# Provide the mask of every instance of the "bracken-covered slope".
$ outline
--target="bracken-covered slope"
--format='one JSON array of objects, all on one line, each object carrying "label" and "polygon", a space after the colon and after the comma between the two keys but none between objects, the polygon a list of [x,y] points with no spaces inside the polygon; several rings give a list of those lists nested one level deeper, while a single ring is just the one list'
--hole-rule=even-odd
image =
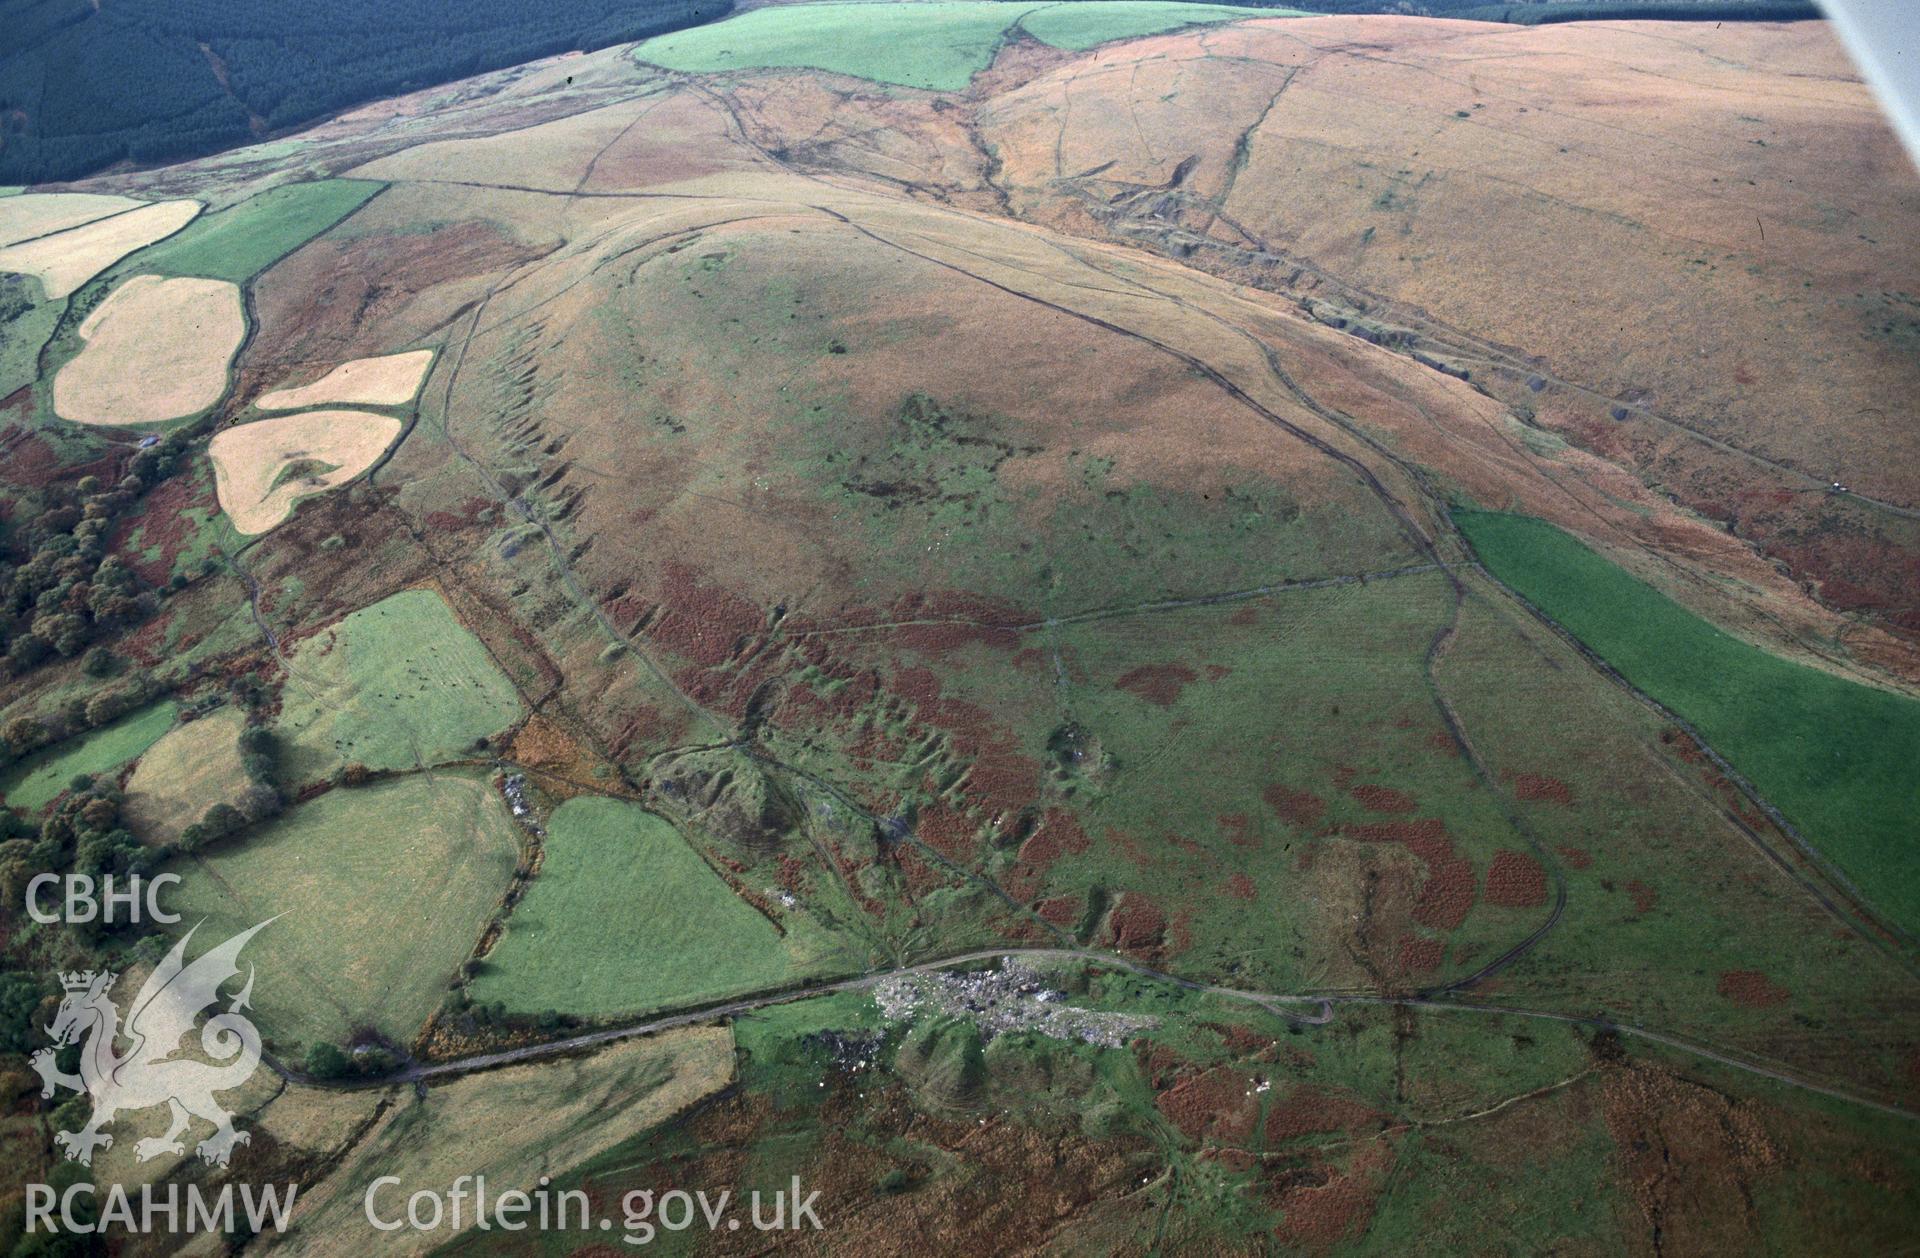
[{"label": "bracken-covered slope", "polygon": [[[481,761],[502,771],[529,850],[439,1014],[382,1007],[380,1029],[430,1061],[552,1036],[569,1017],[616,1025],[740,998],[738,1088],[671,1127],[562,1170],[597,1191],[803,1173],[824,1199],[836,1252],[899,1252],[901,1228],[1002,1250],[1554,1248],[1733,1251],[1833,1234],[1897,1245],[1914,1201],[1917,1005],[1906,852],[1873,851],[1768,795],[1770,760],[1730,763],[1705,718],[1686,720],[1482,566],[1459,521],[1484,508],[1549,520],[1780,666],[1813,671],[1906,738],[1917,662],[1912,316],[1920,187],[1822,26],[1577,25],[1520,29],[1418,19],[1247,20],[1068,52],[1013,28],[966,90],[938,94],[806,70],[665,71],[624,50],[558,60],[354,112],[286,143],[86,187],[225,208],[291,178],[352,177],[382,190],[245,282],[248,335],[209,427],[265,422],[254,401],[370,356],[434,351],[398,442],[352,484],[309,451],[271,449],[291,516],[253,537],[213,522],[151,544],[156,518],[221,505],[203,469],[149,492],[118,542],[159,577],[192,545],[217,555],[118,648],[191,697],[214,671],[262,677],[290,794],[328,793],[187,868],[191,893],[212,897],[312,817],[376,813],[409,788],[356,789],[354,773],[420,774]],[[978,1030],[967,1011],[889,1029],[858,976],[1013,950],[1080,1004],[1156,1019],[1124,1048]],[[126,448],[54,417],[44,394],[70,343],[56,331],[13,411],[7,474],[50,483]],[[752,938],[704,967],[666,916],[737,896]],[[58,709],[77,660],[10,681],[7,715]],[[382,939],[336,931],[306,961],[369,971]],[[405,589],[406,611],[354,620],[355,652],[331,659],[332,625]],[[284,1014],[283,1047],[317,1027],[375,1012],[333,1007]],[[142,266],[138,253],[76,296],[66,321]],[[550,999],[528,966],[581,958]],[[1911,786],[1858,777],[1884,815]],[[759,1009],[807,982],[841,982],[836,994]]]}]

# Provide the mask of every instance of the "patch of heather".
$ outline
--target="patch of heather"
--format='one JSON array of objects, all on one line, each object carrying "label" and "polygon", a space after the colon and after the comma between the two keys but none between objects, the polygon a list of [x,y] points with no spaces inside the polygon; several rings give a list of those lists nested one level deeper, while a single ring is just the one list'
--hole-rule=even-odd
[{"label": "patch of heather", "polygon": [[755,604],[719,586],[702,582],[697,571],[683,563],[669,562],[662,582],[661,613],[648,625],[648,635],[662,645],[701,667],[714,668],[730,659],[744,639],[765,629],[765,616]]},{"label": "patch of heather", "polygon": [[1514,778],[1514,793],[1519,800],[1531,802],[1549,802],[1562,805],[1572,805],[1573,795],[1570,787],[1559,779],[1542,774],[1522,773]]},{"label": "patch of heather", "polygon": [[1084,912],[1084,903],[1078,894],[1071,894],[1051,897],[1036,904],[1035,908],[1042,919],[1057,927],[1071,929],[1078,924]]},{"label": "patch of heather", "polygon": [[914,825],[915,835],[948,859],[959,864],[969,863],[975,853],[977,836],[974,825],[966,815],[941,801],[936,801],[921,810]]},{"label": "patch of heather", "polygon": [[1021,638],[1020,627],[1036,620],[1013,604],[986,596],[960,591],[915,591],[897,599],[887,619],[893,622],[923,622],[899,624],[895,632],[901,643],[924,654],[942,657],[976,643],[1008,650],[1018,649]]},{"label": "patch of heather", "polygon": [[435,510],[427,513],[423,520],[424,525],[429,529],[437,531],[454,531],[472,526],[477,523],[481,513],[491,505],[488,499],[477,497],[468,497],[453,510]]},{"label": "patch of heather", "polygon": [[901,844],[894,850],[894,859],[906,882],[909,899],[918,899],[931,891],[947,884],[948,878],[946,871],[938,867],[909,845]]},{"label": "patch of heather", "polygon": [[1276,1237],[1291,1250],[1321,1253],[1362,1229],[1374,1210],[1379,1180],[1394,1159],[1393,1151],[1384,1141],[1361,1144],[1344,1172],[1330,1167],[1282,1173],[1287,1184],[1274,1195],[1284,1220],[1275,1230]]},{"label": "patch of heather", "polygon": [[1244,1072],[1225,1065],[1182,1079],[1156,1097],[1156,1107],[1189,1141],[1244,1146],[1253,1136],[1258,1112],[1258,1097]]},{"label": "patch of heather", "polygon": [[1153,954],[1163,945],[1167,928],[1167,920],[1163,910],[1151,897],[1135,890],[1122,895],[1109,915],[1107,933],[1111,945],[1122,950],[1139,954]]},{"label": "patch of heather", "polygon": [[[142,509],[122,520],[109,535],[108,547],[143,581],[154,586],[162,585],[170,578],[174,564],[188,541],[188,522],[184,514],[191,507],[209,505],[209,495],[196,493],[189,477],[175,476],[150,489],[142,501]],[[141,554],[149,550],[155,551],[153,558],[143,558]]]},{"label": "patch of heather", "polygon": [[1417,922],[1435,929],[1451,930],[1463,923],[1475,900],[1476,884],[1472,863],[1457,854],[1443,822],[1435,817],[1412,820],[1348,825],[1341,831],[1346,837],[1371,842],[1402,843],[1425,863],[1429,874],[1416,899],[1413,917]]},{"label": "patch of heather", "polygon": [[1302,1084],[1272,1103],[1262,1130],[1270,1146],[1305,1136],[1342,1131],[1357,1131],[1370,1126],[1377,1126],[1382,1117],[1378,1112],[1352,1098],[1331,1095],[1312,1085]]},{"label": "patch of heather", "polygon": [[1529,854],[1509,849],[1504,849],[1497,853],[1487,873],[1485,895],[1488,903],[1505,908],[1531,908],[1545,905],[1547,897],[1547,881],[1543,867]]},{"label": "patch of heather", "polygon": [[1083,854],[1090,848],[1091,842],[1075,815],[1066,809],[1052,808],[1045,813],[1033,832],[1020,847],[1017,856],[1019,862],[1043,872],[1062,856]]},{"label": "patch of heather", "polygon": [[1437,971],[1443,961],[1445,946],[1444,941],[1436,939],[1426,939],[1411,935],[1405,935],[1400,939],[1398,961],[1400,972],[1405,975],[1428,974]]},{"label": "patch of heather", "polygon": [[1327,806],[1324,800],[1308,791],[1294,789],[1273,783],[1263,790],[1263,799],[1281,820],[1302,828],[1309,828],[1317,825],[1324,816]]},{"label": "patch of heather", "polygon": [[1251,820],[1246,814],[1224,814],[1216,819],[1219,830],[1233,845],[1248,849],[1256,844]]},{"label": "patch of heather", "polygon": [[891,691],[916,706],[929,706],[939,699],[942,688],[938,677],[932,669],[922,666],[896,669],[888,686]]},{"label": "patch of heather", "polygon": [[1239,1024],[1214,1022],[1206,1022],[1201,1025],[1219,1035],[1227,1049],[1238,1057],[1269,1053],[1279,1045],[1273,1037]]},{"label": "patch of heather", "polygon": [[1114,684],[1119,688],[1134,694],[1148,702],[1161,707],[1169,707],[1178,700],[1185,686],[1198,681],[1199,675],[1185,665],[1169,664],[1141,665],[1121,675]]},{"label": "patch of heather", "polygon": [[1397,814],[1414,812],[1417,806],[1414,797],[1405,792],[1380,785],[1358,785],[1349,789],[1348,794],[1364,807],[1372,811]]},{"label": "patch of heather", "polygon": [[1738,970],[1721,973],[1717,986],[1718,994],[1745,1008],[1765,1008],[1783,1004],[1790,996],[1788,989],[1771,981],[1763,972],[1755,970]]}]

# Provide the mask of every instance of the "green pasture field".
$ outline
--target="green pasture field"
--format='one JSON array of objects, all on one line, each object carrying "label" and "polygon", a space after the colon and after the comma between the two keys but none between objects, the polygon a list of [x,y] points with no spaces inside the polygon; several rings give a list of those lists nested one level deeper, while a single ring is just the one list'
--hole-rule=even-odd
[{"label": "green pasture field", "polygon": [[493,788],[477,773],[418,774],[321,795],[227,846],[174,867],[184,880],[170,906],[182,915],[179,931],[201,924],[195,946],[211,945],[269,918],[277,918],[247,946],[260,978],[253,994],[264,1032],[285,1055],[320,1041],[341,1042],[360,1027],[372,1027],[402,1045],[408,1043],[441,1001],[507,888],[519,859],[518,832]]},{"label": "green pasture field", "polygon": [[332,227],[385,186],[379,182],[351,179],[327,179],[275,187],[227,209],[200,216],[175,235],[135,255],[121,267],[125,272],[216,278],[243,284],[296,248]]},{"label": "green pasture field", "polygon": [[516,690],[476,637],[458,622],[439,593],[413,588],[352,613],[325,631],[301,642],[293,653],[277,730],[289,743],[284,769],[290,782],[317,780],[342,763],[361,762],[375,769],[407,769],[444,762],[471,752],[477,740],[514,724],[523,709]]},{"label": "green pasture field", "polygon": [[1021,26],[1038,41],[1063,49],[1080,50],[1113,40],[1157,33],[1192,24],[1208,24],[1246,19],[1308,16],[1303,11],[1284,8],[1246,7],[1174,2],[1167,0],[1074,0],[1033,9],[1020,19]]},{"label": "green pasture field", "polygon": [[775,985],[795,976],[795,968],[772,923],[729,890],[667,822],[629,803],[584,796],[562,804],[552,818],[540,872],[509,918],[507,929],[469,988],[476,1003],[504,1002],[511,1011],[535,1013],[551,1009],[582,1016],[601,1016],[682,1004]]},{"label": "green pasture field", "polygon": [[1081,49],[1110,40],[1153,33],[1195,23],[1293,15],[1292,11],[1136,0],[1101,3],[1034,5],[995,0],[937,0],[931,3],[895,4],[852,3],[787,5],[755,10],[716,24],[691,28],[646,40],[635,52],[641,60],[675,70],[706,72],[753,68],[811,68],[938,92],[964,90],[974,74],[986,67],[1017,24],[1038,39],[1062,48]]},{"label": "green pasture field", "polygon": [[49,747],[27,758],[0,777],[0,796],[10,808],[31,812],[41,810],[66,788],[75,775],[113,773],[140,756],[172,727],[179,708],[169,701],[152,705],[84,735]]},{"label": "green pasture field", "polygon": [[40,350],[58,325],[65,302],[44,301],[39,279],[26,275],[0,275],[0,397],[10,396],[19,389],[33,383],[38,377],[38,358]]},{"label": "green pasture field", "polygon": [[1779,658],[1713,626],[1549,524],[1526,517],[1496,512],[1458,511],[1459,526],[1492,572],[1567,629],[1638,687],[1685,719],[1874,901],[1907,930],[1920,929],[1920,865],[1915,826],[1920,804],[1920,702]]}]

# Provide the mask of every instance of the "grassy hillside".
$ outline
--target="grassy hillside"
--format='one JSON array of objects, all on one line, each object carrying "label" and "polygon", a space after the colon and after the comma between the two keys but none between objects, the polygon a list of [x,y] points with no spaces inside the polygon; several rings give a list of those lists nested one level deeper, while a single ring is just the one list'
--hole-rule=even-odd
[{"label": "grassy hillside", "polygon": [[1518,515],[1472,511],[1456,516],[1467,536],[1492,572],[1566,627],[1633,683],[1686,719],[1874,900],[1907,929],[1920,928],[1920,864],[1915,861],[1913,818],[1920,813],[1920,703],[1779,658],[1726,634],[1613,565],[1553,526]]}]

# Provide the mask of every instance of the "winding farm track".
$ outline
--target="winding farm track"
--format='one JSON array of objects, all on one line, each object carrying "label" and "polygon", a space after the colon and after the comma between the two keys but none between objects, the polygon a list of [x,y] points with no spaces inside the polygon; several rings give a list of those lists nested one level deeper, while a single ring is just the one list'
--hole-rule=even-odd
[{"label": "winding farm track", "polygon": [[[1809,1080],[1779,1068],[1743,1059],[1691,1040],[1607,1018],[1416,996],[1401,997],[1359,993],[1264,993],[1206,983],[1174,975],[1118,955],[1087,949],[1014,948],[975,950],[943,958],[832,980],[804,984],[665,1014],[552,1041],[429,1064],[411,1063],[387,1075],[349,1080],[320,1080],[292,1070],[270,1056],[264,1060],[286,1081],[338,1090],[363,1090],[422,1083],[593,1049],[613,1043],[827,995],[869,990],[890,979],[1006,960],[1083,963],[1123,971],[1199,994],[1251,1004],[1295,1024],[1320,1027],[1331,1022],[1337,1006],[1398,1007],[1438,1013],[1466,1013],[1542,1020],[1640,1039],[1801,1090],[1907,1120],[1920,1120],[1920,1112]],[[1318,1014],[1302,1016],[1284,1007],[1319,1005]]]}]

